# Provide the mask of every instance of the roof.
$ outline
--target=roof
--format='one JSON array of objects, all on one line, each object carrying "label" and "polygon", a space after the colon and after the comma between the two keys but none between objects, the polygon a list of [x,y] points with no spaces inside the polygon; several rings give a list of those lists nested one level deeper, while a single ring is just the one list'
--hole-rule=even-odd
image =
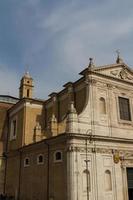
[{"label": "roof", "polygon": [[15,103],[17,104],[15,104],[9,109],[9,113],[11,111],[19,105],[25,103],[26,102],[30,102],[43,105],[43,103],[46,101],[38,99],[29,98],[23,97],[25,98],[17,99],[19,100]]},{"label": "roof", "polygon": [[19,98],[13,96],[7,95],[0,95],[0,102],[8,103],[15,104],[19,101]]}]

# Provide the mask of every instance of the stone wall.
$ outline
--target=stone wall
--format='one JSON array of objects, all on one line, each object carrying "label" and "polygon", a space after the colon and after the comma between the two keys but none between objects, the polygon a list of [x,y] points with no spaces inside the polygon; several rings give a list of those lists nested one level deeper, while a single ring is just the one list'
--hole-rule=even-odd
[{"label": "stone wall", "polygon": [[[66,184],[67,178],[66,169],[67,165],[66,156],[65,145],[65,141],[61,139],[61,142],[57,141],[50,141],[50,140],[46,142],[49,143],[49,151],[48,149],[48,145],[43,141],[26,147],[19,151],[10,152],[8,155],[7,171],[6,182],[6,193],[9,195],[15,196],[16,198],[20,197],[20,200],[27,200],[40,199],[38,200],[51,199],[66,200],[67,190]],[[54,156],[57,151],[62,152],[62,160],[56,162]],[[39,155],[43,155],[43,163],[39,164],[38,163],[37,159]],[[27,157],[30,161],[29,166],[25,166],[24,163]]]},{"label": "stone wall", "polygon": [[7,118],[7,111],[12,105],[13,104],[4,103],[0,102],[0,193],[3,193],[4,187],[4,183],[5,167],[5,158],[3,156],[3,152],[7,151],[6,150],[7,138],[8,131]]}]

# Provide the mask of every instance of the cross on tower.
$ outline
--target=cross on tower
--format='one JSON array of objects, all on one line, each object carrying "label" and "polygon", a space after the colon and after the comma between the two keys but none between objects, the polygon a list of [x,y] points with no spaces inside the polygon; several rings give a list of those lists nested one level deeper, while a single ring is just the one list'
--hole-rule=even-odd
[{"label": "cross on tower", "polygon": [[30,65],[28,64],[26,64],[25,69],[25,73],[29,73],[29,71]]}]

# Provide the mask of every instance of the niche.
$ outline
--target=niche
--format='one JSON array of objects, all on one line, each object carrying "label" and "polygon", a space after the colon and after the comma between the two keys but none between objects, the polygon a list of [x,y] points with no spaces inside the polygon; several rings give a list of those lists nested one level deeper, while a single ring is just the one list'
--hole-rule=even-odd
[{"label": "niche", "polygon": [[112,185],[111,174],[110,170],[106,170],[105,173],[105,191],[111,191],[112,189]]},{"label": "niche", "polygon": [[87,170],[84,170],[82,175],[83,183],[82,188],[83,186],[83,192],[87,193],[88,192],[91,190],[90,179],[90,174],[89,170],[85,169]]},{"label": "niche", "polygon": [[102,96],[99,100],[99,106],[100,114],[106,114],[106,103],[104,98]]}]

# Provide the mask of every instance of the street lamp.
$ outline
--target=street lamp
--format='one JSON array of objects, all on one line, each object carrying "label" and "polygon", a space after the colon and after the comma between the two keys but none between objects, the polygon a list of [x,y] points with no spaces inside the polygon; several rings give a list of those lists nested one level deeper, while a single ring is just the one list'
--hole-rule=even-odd
[{"label": "street lamp", "polygon": [[89,128],[86,132],[86,138],[85,142],[86,152],[86,159],[84,161],[86,164],[86,183],[87,187],[86,185],[87,191],[87,200],[89,200],[89,196],[90,186],[90,173],[87,172],[89,172],[89,168],[88,164],[90,161],[88,158],[87,150],[88,150],[87,135],[89,132],[89,143],[93,142],[92,141],[92,132]]}]

